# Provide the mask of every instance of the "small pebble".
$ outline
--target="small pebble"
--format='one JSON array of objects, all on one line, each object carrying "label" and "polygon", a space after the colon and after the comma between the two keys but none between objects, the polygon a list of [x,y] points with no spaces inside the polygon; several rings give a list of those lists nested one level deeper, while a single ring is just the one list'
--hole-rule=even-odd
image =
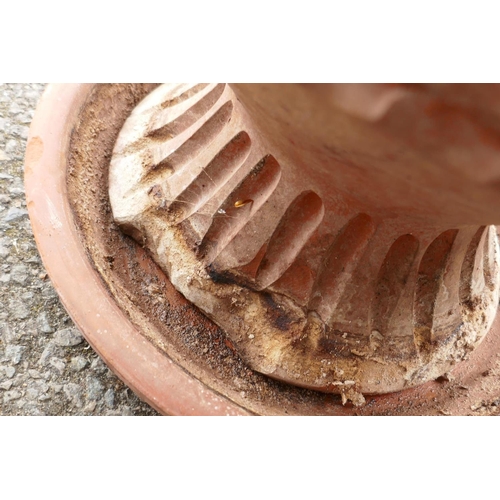
[{"label": "small pebble", "polygon": [[97,404],[96,401],[90,401],[90,402],[86,404],[83,410],[86,413],[92,413],[95,409]]},{"label": "small pebble", "polygon": [[86,367],[88,363],[86,359],[82,356],[78,356],[71,358],[70,365],[70,369],[77,372],[82,370]]},{"label": "small pebble", "polygon": [[56,345],[51,340],[46,346],[43,351],[38,362],[38,364],[43,365],[47,364],[48,360],[55,354],[58,349]]},{"label": "small pebble", "polygon": [[12,139],[8,140],[5,147],[5,151],[8,153],[16,152],[14,151],[17,149],[18,141],[14,140],[15,139]]},{"label": "small pebble", "polygon": [[11,131],[14,136],[19,137],[23,139],[27,139],[29,132],[29,127],[20,125],[22,126],[15,126],[11,128]]},{"label": "small pebble", "polygon": [[50,387],[53,389],[56,394],[60,393],[63,387],[64,386],[60,384],[50,383],[49,386]]},{"label": "small pebble", "polygon": [[0,244],[0,257],[5,258],[9,255],[9,250],[7,246],[3,244]]},{"label": "small pebble", "polygon": [[95,357],[91,364],[91,368],[97,372],[100,373],[107,371],[107,367],[100,357]]},{"label": "small pebble", "polygon": [[54,335],[54,342],[60,346],[69,347],[78,345],[83,342],[83,337],[77,328],[71,327],[73,328],[68,328],[57,331]]},{"label": "small pebble", "polygon": [[61,359],[56,357],[52,357],[49,361],[50,366],[52,366],[61,373],[64,371],[66,365],[65,361]]},{"label": "small pebble", "polygon": [[9,108],[9,112],[12,114],[17,114],[22,112],[22,110],[18,103],[15,101],[13,101],[10,106]]},{"label": "small pebble", "polygon": [[111,388],[110,388],[105,392],[104,397],[104,401],[105,405],[109,408],[113,408],[114,406],[114,401],[115,397],[114,390]]},{"label": "small pebble", "polygon": [[48,316],[46,311],[43,311],[43,312],[39,314],[36,321],[38,328],[41,332],[46,334],[55,332],[51,325],[49,321]]},{"label": "small pebble", "polygon": [[4,403],[5,404],[13,400],[19,399],[22,395],[22,393],[20,391],[16,390],[11,390],[13,391],[8,391],[4,393],[3,401]]},{"label": "small pebble", "polygon": [[37,388],[41,391],[40,392],[44,393],[48,392],[49,388],[49,385],[44,381],[37,381],[36,384]]},{"label": "small pebble", "polygon": [[99,399],[102,395],[103,390],[103,386],[97,378],[93,377],[87,377],[87,391],[86,396],[87,400],[95,400]]},{"label": "small pebble", "polygon": [[19,219],[28,215],[27,209],[22,209],[13,207],[8,210],[6,215],[4,217],[4,221],[6,222],[10,222],[15,221]]},{"label": "small pebble", "polygon": [[12,266],[11,272],[10,274],[11,280],[21,285],[27,284],[26,283],[29,277],[28,274],[28,267],[23,264],[18,264],[20,265],[16,265]]},{"label": "small pebble", "polygon": [[9,303],[9,308],[13,317],[16,319],[25,319],[29,317],[30,313],[30,312],[25,303],[18,300],[11,300]]},{"label": "small pebble", "polygon": [[31,387],[27,389],[26,394],[27,399],[32,400],[36,400],[38,397],[39,395],[39,391],[35,388]]},{"label": "small pebble", "polygon": [[125,406],[120,410],[110,410],[106,411],[105,415],[108,416],[133,416],[133,414],[129,406]]},{"label": "small pebble", "polygon": [[14,383],[10,380],[8,380],[1,383],[0,384],[0,389],[6,390],[6,391],[10,390],[13,384]]},{"label": "small pebble", "polygon": [[5,351],[5,359],[9,360],[12,364],[16,365],[21,361],[22,355],[26,347],[17,345],[10,345],[10,344],[6,346]]},{"label": "small pebble", "polygon": [[81,395],[82,389],[78,384],[72,383],[68,383],[63,387],[63,391],[67,398],[71,400],[78,408],[82,408]]}]

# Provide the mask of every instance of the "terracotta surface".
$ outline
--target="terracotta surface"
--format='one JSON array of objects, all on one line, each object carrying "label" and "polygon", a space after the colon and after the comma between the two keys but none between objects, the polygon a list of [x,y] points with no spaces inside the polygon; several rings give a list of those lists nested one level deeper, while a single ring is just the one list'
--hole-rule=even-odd
[{"label": "terracotta surface", "polygon": [[499,176],[496,117],[438,98],[426,88],[374,85],[284,85],[164,84],[151,93],[134,109],[117,138],[110,167],[110,199],[115,221],[129,234],[148,248],[178,290],[223,328],[247,364],[258,371],[289,383],[328,392],[340,392],[344,398],[361,405],[364,394],[393,392],[437,378],[465,357],[482,340],[493,320],[499,299],[499,251],[493,223],[499,223],[499,199],[495,179]]},{"label": "terracotta surface", "polygon": [[[342,395],[324,394],[273,380],[248,368],[249,357],[231,330],[222,331],[180,295],[144,249],[119,231],[112,219],[108,196],[108,167],[117,136],[133,108],[154,87],[143,85],[51,86],[40,105],[31,130],[26,163],[26,181],[30,215],[44,263],[66,307],[92,345],[114,369],[138,393],[161,412],[171,414],[251,413],[272,414],[419,414],[497,412],[500,328],[497,320],[484,342],[453,371],[454,381],[429,382],[416,388],[385,396],[367,396],[365,405],[354,409],[348,401],[357,402],[356,395],[343,386]],[[442,180],[434,187],[436,162],[417,160],[400,145],[413,137],[411,133],[393,146],[399,165],[409,165],[405,172],[393,172],[397,186],[406,185],[406,195],[393,197],[386,192],[374,193],[374,187],[382,185],[382,168],[375,168],[361,183],[355,169],[361,157],[374,159],[387,143],[386,134],[395,134],[390,123],[379,127],[384,106],[378,105],[365,116],[353,118],[357,111],[347,105],[350,115],[341,115],[344,141],[352,140],[350,126],[366,131],[364,146],[375,147],[351,159],[352,152],[340,148],[344,170],[334,176],[344,197],[348,192],[351,175],[361,187],[352,205],[329,201],[322,191],[320,178],[312,191],[304,180],[296,193],[284,189],[280,215],[268,227],[275,236],[258,263],[237,272],[238,279],[257,270],[256,295],[286,270],[269,263],[290,238],[300,246],[330,206],[381,205],[384,217],[394,213],[394,207],[411,219],[411,195],[414,181],[423,188],[419,196],[434,188],[438,194],[420,201],[417,208],[433,218],[427,227],[423,217],[414,216],[412,222],[423,227],[417,238],[428,235],[419,246],[433,248],[419,280],[441,283],[447,279],[456,286],[456,307],[463,308],[471,289],[485,289],[485,267],[495,270],[495,237],[481,227],[495,222],[497,198],[490,194],[493,174],[472,176],[465,166],[448,178],[447,191]],[[279,110],[278,102],[297,102],[285,92],[241,87],[235,89],[249,111],[254,106],[249,137],[270,126],[269,109]],[[351,249],[371,236],[373,221],[380,221],[367,210],[351,218],[347,207],[342,217],[353,230],[346,242]],[[262,186],[271,186],[278,170],[283,174],[286,157],[279,143],[287,137],[283,131],[257,147],[272,152],[279,169],[268,161]],[[407,235],[383,261],[390,270],[393,259],[413,253],[414,240]],[[302,150],[306,158],[318,140],[297,132],[292,135],[304,142],[291,149],[297,165]],[[235,210],[254,210],[256,193],[239,193],[231,203]],[[287,232],[287,221],[302,217],[306,237],[294,240]],[[397,286],[383,266],[372,266],[376,282]],[[240,134],[230,155],[241,154],[248,139]],[[331,299],[313,306],[321,314],[329,314]],[[326,239],[315,240],[318,250],[337,247]],[[441,287],[427,289],[424,283],[422,293],[439,297]],[[180,132],[166,129],[155,140]],[[421,177],[417,180],[403,181],[407,172]],[[319,105],[315,109],[315,123],[323,116]],[[367,342],[378,343],[372,328]],[[158,261],[154,247],[141,240]],[[186,217],[179,202],[174,213]],[[222,225],[213,241],[221,241]],[[250,286],[246,280],[229,286]],[[288,291],[294,287],[285,281],[282,288]],[[379,309],[392,307],[390,303],[377,304]],[[205,256],[215,251],[205,244]],[[287,209],[287,196],[296,201]],[[386,321],[383,314],[375,317],[376,322]],[[372,132],[373,119],[377,120],[377,132]],[[132,225],[127,230],[139,239]],[[461,266],[446,265],[459,259]],[[272,375],[288,379],[289,373]],[[367,280],[353,273],[361,284]],[[296,289],[300,296],[302,280]],[[439,149],[435,156],[442,162]],[[273,117],[283,125],[287,121]],[[213,268],[222,277],[221,269]]]}]

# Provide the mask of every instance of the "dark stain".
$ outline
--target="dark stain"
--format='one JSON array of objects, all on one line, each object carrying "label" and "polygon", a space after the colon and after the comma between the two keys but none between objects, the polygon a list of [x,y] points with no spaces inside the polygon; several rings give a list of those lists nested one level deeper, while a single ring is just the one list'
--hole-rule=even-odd
[{"label": "dark stain", "polygon": [[215,283],[219,284],[238,285],[239,283],[235,276],[230,273],[226,271],[220,272],[214,269],[213,265],[209,265],[206,269],[209,275],[211,280]]},{"label": "dark stain", "polygon": [[271,320],[275,327],[282,331],[288,331],[290,327],[294,320],[287,315],[279,304],[275,302],[271,294],[265,292],[261,294],[261,296],[264,303],[267,308],[267,311]]},{"label": "dark stain", "polygon": [[344,339],[340,339],[336,337],[331,338],[323,337],[319,339],[319,350],[327,354],[336,353],[334,354],[340,357],[346,358],[351,356],[351,351],[348,344]]}]

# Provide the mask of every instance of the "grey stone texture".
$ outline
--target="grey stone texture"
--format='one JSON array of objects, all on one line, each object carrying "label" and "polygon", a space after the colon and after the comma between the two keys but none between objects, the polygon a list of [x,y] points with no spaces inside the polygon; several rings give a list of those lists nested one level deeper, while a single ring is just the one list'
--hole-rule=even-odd
[{"label": "grey stone texture", "polygon": [[0,84],[0,415],[158,415],[151,407],[143,402],[112,373],[87,343],[62,306],[38,255],[29,220],[24,193],[23,178],[23,161],[29,127],[37,103],[44,89],[44,84]]}]

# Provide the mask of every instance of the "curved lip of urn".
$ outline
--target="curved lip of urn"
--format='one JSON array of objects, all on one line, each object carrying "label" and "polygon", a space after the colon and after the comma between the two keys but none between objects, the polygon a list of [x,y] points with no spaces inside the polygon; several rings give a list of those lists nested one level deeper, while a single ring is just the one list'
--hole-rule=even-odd
[{"label": "curved lip of urn", "polygon": [[67,158],[71,131],[79,117],[79,112],[93,88],[92,84],[53,84],[48,87],[39,103],[30,129],[25,161],[25,180],[28,210],[40,255],[55,288],[68,312],[94,350],[98,353],[112,370],[145,401],[161,413],[173,415],[247,415],[250,413],[199,381],[149,343],[113,300],[88,258],[82,245],[67,196],[66,179],[68,167]]}]

